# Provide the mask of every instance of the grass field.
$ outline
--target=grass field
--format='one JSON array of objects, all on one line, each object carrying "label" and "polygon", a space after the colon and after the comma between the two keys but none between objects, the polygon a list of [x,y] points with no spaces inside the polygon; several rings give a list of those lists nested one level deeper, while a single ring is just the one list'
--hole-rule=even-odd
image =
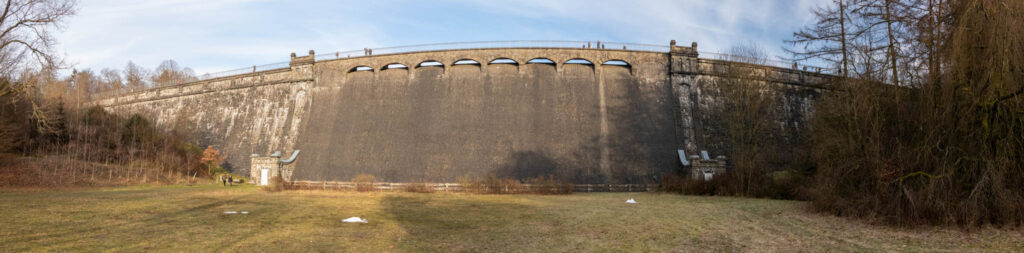
[{"label": "grass field", "polygon": [[[206,185],[202,186],[128,187],[101,189],[48,191],[0,189],[0,251],[247,251],[331,251],[354,252],[425,251],[619,252],[656,251],[1013,251],[1024,251],[1024,236],[1019,229],[982,229],[966,232],[953,228],[900,229],[869,225],[863,222],[807,212],[801,202],[771,200],[641,193],[596,193],[553,196],[335,192],[309,191],[266,192],[252,186],[226,187]],[[368,224],[341,223],[342,218],[357,216],[370,220]],[[227,215],[223,211],[249,211],[247,215]],[[625,199],[636,198],[639,204],[624,204]]]}]

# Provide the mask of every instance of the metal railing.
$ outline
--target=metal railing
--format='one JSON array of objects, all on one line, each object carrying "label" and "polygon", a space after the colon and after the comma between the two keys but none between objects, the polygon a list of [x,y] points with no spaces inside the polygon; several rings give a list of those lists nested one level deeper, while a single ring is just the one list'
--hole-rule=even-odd
[{"label": "metal railing", "polygon": [[[559,48],[643,51],[648,52],[669,53],[672,47],[666,45],[614,42],[554,40],[515,40],[513,41],[487,41],[438,43],[389,47],[367,48],[360,50],[355,50],[317,53],[313,56],[315,61],[364,57],[417,52],[453,50],[513,48]],[[252,73],[290,67],[290,62],[286,61],[268,64],[258,65],[230,70],[203,74],[199,76],[194,80],[189,82],[201,81],[242,74]],[[746,57],[712,52],[700,51],[699,58],[746,62],[784,68],[792,68],[794,63],[778,60]],[[797,70],[805,70],[815,72],[828,73],[832,72],[830,68],[824,68],[829,64],[822,62],[800,61],[795,63]]]},{"label": "metal railing", "polygon": [[260,65],[256,65],[248,67],[230,70],[211,73],[206,73],[199,76],[197,81],[200,81],[218,78],[236,75],[259,72],[264,71],[285,68],[289,67],[290,62],[286,61],[287,62],[280,62],[268,64]]},{"label": "metal railing", "polygon": [[738,62],[769,66],[781,68],[794,69],[802,71],[833,74],[834,70],[832,68],[822,67],[828,65],[828,63],[820,60],[814,61],[809,60],[799,61],[788,61],[764,58],[727,54],[721,53],[698,51],[699,58],[737,62]]},{"label": "metal railing", "polygon": [[670,46],[665,45],[613,42],[583,41],[539,40],[518,40],[516,41],[488,41],[466,42],[439,43],[390,47],[372,48],[357,50],[318,53],[314,56],[317,61],[375,56],[406,53],[451,50],[484,49],[507,48],[572,48],[577,49],[582,48],[614,50],[622,50],[656,52],[669,53]]}]

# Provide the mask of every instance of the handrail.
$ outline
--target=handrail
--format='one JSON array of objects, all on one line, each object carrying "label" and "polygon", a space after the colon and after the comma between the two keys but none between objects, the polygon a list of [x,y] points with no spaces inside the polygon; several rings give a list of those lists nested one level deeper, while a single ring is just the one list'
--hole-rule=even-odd
[{"label": "handrail", "polygon": [[[665,45],[635,43],[588,41],[556,40],[512,40],[510,41],[487,41],[436,43],[373,48],[367,48],[360,50],[354,50],[318,53],[313,56],[315,61],[354,58],[417,52],[425,52],[449,50],[486,49],[517,48],[548,48],[616,50],[667,53],[671,51],[671,46]],[[783,68],[790,68],[794,66],[798,68],[808,68],[807,71],[815,71],[819,72],[823,70],[831,72],[829,68],[806,64],[807,61],[789,62],[759,58],[753,58],[719,53],[699,51],[699,57],[706,59],[748,62],[758,64]],[[290,61],[286,61],[210,73],[206,73],[184,84],[231,76],[286,68],[290,67]],[[163,87],[154,87],[143,91],[158,89]]]},{"label": "handrail", "polygon": [[804,70],[809,72],[813,72],[833,74],[832,69],[820,66],[828,64],[823,61],[817,61],[813,62],[809,61],[790,61],[776,60],[765,58],[753,57],[721,53],[699,51],[699,58],[717,60],[746,63],[798,70]]},{"label": "handrail", "polygon": [[230,70],[211,73],[206,73],[197,77],[196,81],[200,81],[242,74],[252,73],[283,68],[289,67],[289,62],[280,62],[261,65],[255,65],[248,67]]},{"label": "handrail", "polygon": [[511,41],[487,41],[438,43],[388,47],[372,48],[366,48],[362,50],[354,50],[318,53],[314,57],[315,61],[354,58],[417,52],[424,52],[450,50],[483,49],[514,48],[558,48],[611,49],[636,51],[659,52],[666,53],[670,51],[670,46],[649,44],[614,42],[584,41],[552,40],[515,40]]}]

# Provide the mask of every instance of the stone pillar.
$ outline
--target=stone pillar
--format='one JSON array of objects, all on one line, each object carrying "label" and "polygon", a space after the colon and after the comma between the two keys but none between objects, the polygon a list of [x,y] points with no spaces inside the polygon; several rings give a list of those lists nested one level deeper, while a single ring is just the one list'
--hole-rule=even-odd
[{"label": "stone pillar", "polygon": [[699,72],[697,45],[695,41],[691,47],[676,46],[675,40],[670,42],[670,65],[669,78],[678,107],[678,112],[676,116],[676,126],[677,148],[685,150],[687,154],[696,154],[698,151],[694,129],[695,117],[696,98],[692,92],[691,86],[695,84],[695,77]]}]

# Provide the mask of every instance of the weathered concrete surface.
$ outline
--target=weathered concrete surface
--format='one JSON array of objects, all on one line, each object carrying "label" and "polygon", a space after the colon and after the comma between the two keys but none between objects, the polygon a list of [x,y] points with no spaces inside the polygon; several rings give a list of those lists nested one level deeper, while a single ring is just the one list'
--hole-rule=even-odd
[{"label": "weathered concrete surface", "polygon": [[[676,149],[681,147],[694,155],[698,149],[721,149],[715,138],[702,130],[718,127],[707,124],[716,94],[712,92],[720,62],[697,59],[688,47],[673,47],[673,53],[588,49],[478,49],[410,53],[315,62],[309,57],[294,58],[290,68],[222,78],[183,86],[143,92],[96,102],[117,113],[143,113],[163,125],[183,124],[193,128],[201,145],[213,145],[226,151],[230,167],[246,171],[250,154],[266,155],[275,150],[304,150],[295,164],[294,180],[348,180],[360,173],[369,173],[384,181],[453,181],[460,176],[488,176],[525,178],[551,175],[581,183],[634,183],[657,182],[661,174],[680,170]],[[798,91],[779,93],[791,117],[778,119],[785,124],[801,124],[818,91],[808,84],[820,81],[802,72],[771,68],[754,68],[764,70],[764,83]],[[548,58],[555,64],[526,64],[533,58]],[[601,65],[611,59],[627,62],[629,66]],[[516,60],[517,64],[489,64],[494,59]],[[593,65],[566,64],[570,59],[584,59]],[[439,61],[443,66],[417,66],[424,61]],[[480,64],[454,65],[456,61],[469,59]],[[390,64],[401,64],[409,67],[384,69]],[[373,71],[358,71],[362,65]]]},{"label": "weathered concrete surface", "polygon": [[103,106],[112,112],[121,114],[138,113],[154,120],[156,124],[164,126],[180,126],[187,129],[201,146],[212,145],[226,155],[225,167],[236,172],[249,171],[249,155],[256,153],[264,155],[283,147],[294,147],[299,136],[298,132],[309,106],[308,91],[312,84],[311,69],[309,65],[302,67],[229,77],[182,86],[168,87],[97,101],[98,105]]},{"label": "weathered concrete surface", "polygon": [[720,120],[715,120],[717,109],[722,103],[721,86],[727,78],[736,78],[735,72],[743,72],[743,78],[752,78],[748,82],[754,82],[764,86],[764,90],[774,97],[778,106],[772,116],[779,126],[776,134],[780,142],[796,142],[814,109],[814,102],[827,88],[832,76],[791,69],[747,64],[718,60],[700,59],[695,57],[695,52],[685,47],[673,47],[671,55],[670,77],[674,93],[679,105],[677,121],[677,144],[688,154],[696,154],[705,149],[715,155],[729,155],[729,148],[723,137],[726,131]]},{"label": "weathered concrete surface", "polygon": [[[316,63],[317,87],[312,91],[314,105],[298,147],[305,152],[294,177],[315,180],[347,180],[359,173],[370,173],[385,181],[407,181],[411,180],[454,181],[459,176],[486,176],[491,173],[503,177],[521,178],[551,175],[580,182],[643,182],[675,169],[673,115],[675,106],[666,77],[667,63],[665,54],[621,51],[509,49],[416,53]],[[411,68],[350,72],[356,66],[382,67],[390,63],[400,63]],[[633,67],[598,65],[609,59],[619,59],[633,63]],[[536,56],[551,59],[555,64],[524,64]],[[597,65],[562,64],[572,58],[587,59]],[[497,58],[513,59],[523,64],[487,64]],[[426,60],[436,60],[448,66],[414,67]],[[481,65],[449,65],[461,59],[473,59]]]}]

